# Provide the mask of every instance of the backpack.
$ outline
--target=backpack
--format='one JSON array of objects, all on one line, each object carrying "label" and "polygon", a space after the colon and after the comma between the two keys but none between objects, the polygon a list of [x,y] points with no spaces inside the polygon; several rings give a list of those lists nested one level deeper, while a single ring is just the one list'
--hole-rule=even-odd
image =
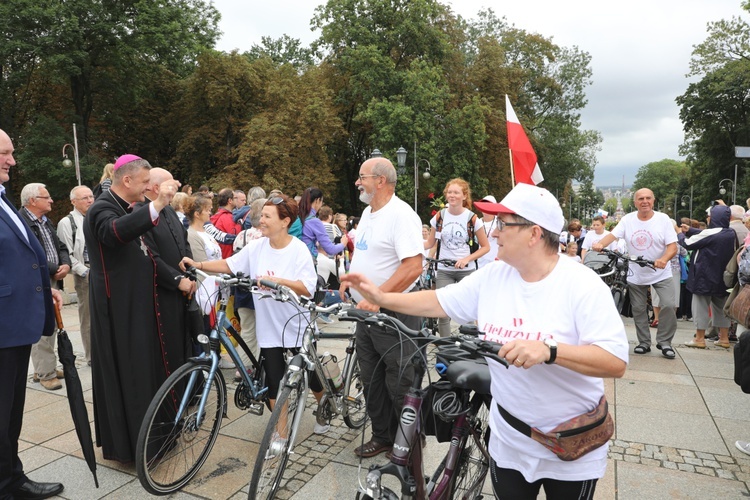
[{"label": "backpack", "polygon": [[[469,218],[467,222],[467,244],[469,247],[469,254],[473,253],[478,245],[478,242],[475,233],[475,224],[478,216],[469,210]],[[442,230],[442,226],[445,209],[441,209],[436,216],[436,233],[440,233]],[[438,239],[437,244],[437,248],[435,256],[435,259],[440,259],[441,240]],[[477,260],[474,260],[475,268],[478,269],[478,264]]]},{"label": "backpack", "polygon": [[[74,218],[72,214],[68,214],[67,217],[69,219],[71,226],[72,236],[73,248],[75,245],[76,236],[77,230],[77,225]],[[73,249],[72,248],[68,250],[72,253]]]}]

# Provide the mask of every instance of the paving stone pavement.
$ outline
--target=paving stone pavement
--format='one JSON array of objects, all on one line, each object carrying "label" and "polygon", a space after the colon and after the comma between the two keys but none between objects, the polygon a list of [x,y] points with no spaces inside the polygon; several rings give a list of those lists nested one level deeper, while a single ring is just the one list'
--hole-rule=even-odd
[{"label": "paving stone pavement", "polygon": [[[717,348],[696,351],[683,347],[694,333],[692,323],[680,321],[674,343],[677,360],[665,360],[656,349],[645,355],[631,354],[628,370],[622,379],[605,381],[605,389],[615,421],[615,435],[611,443],[607,473],[598,483],[595,499],[729,498],[740,499],[750,497],[750,458],[733,447],[735,439],[750,440],[750,401],[733,382],[732,352]],[[133,467],[105,460],[97,448],[98,474],[101,486],[97,491],[82,455],[68,411],[65,390],[47,391],[32,381],[30,368],[24,422],[19,451],[26,471],[32,479],[40,481],[62,481],[66,486],[60,498],[150,498],[138,481]],[[354,499],[357,484],[370,464],[383,458],[366,460],[361,464],[352,451],[361,441],[362,433],[348,429],[340,419],[334,421],[329,434],[317,436],[312,432],[314,399],[310,396],[300,432],[301,438],[287,472],[288,480],[278,498],[305,499]],[[193,481],[172,498],[247,499],[247,484],[268,417],[268,412],[260,417],[238,410],[233,404],[233,387],[230,383],[228,417],[223,423],[219,438],[207,462]],[[67,305],[62,313],[76,353],[82,354],[75,305]],[[91,421],[93,417],[90,370],[79,358],[78,365]],[[426,450],[427,459],[438,459],[443,449],[439,443],[429,441]],[[327,341],[320,347],[340,355],[345,347],[344,341]],[[625,324],[632,347],[636,346],[632,320],[625,318]],[[485,484],[486,498],[492,498],[491,488]],[[233,370],[226,370],[226,379],[232,381]],[[344,328],[335,323],[328,328]]]}]

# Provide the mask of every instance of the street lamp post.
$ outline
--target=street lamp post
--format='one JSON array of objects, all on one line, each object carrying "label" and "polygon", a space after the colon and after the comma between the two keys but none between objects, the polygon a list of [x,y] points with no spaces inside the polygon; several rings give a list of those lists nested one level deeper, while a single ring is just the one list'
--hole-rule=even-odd
[{"label": "street lamp post", "polygon": [[[425,172],[422,173],[424,179],[429,179],[431,176],[430,172],[431,168],[431,165],[429,161],[425,159],[417,159],[417,143],[415,140],[414,145],[414,209],[416,213],[418,208],[419,171],[418,167],[420,162],[425,162],[427,165]],[[407,152],[406,148],[401,147],[396,151],[398,170],[397,168],[398,175],[403,175],[405,171]]]},{"label": "street lamp post", "polygon": [[[736,204],[736,180],[732,181],[731,179],[726,178],[719,181],[719,192],[721,195],[725,195],[727,191],[723,184],[725,181],[731,183],[732,191],[732,205]],[[736,172],[735,174],[735,180],[736,178]]]},{"label": "street lamp post", "polygon": [[66,168],[70,168],[73,164],[66,154],[66,147],[72,147],[74,152],[75,170],[78,186],[82,185],[81,178],[80,169],[78,148],[77,141],[77,135],[76,126],[77,125],[73,124],[74,145],[67,143],[62,147],[62,154],[63,158],[62,165]]},{"label": "street lamp post", "polygon": [[681,198],[681,206],[685,208],[686,204],[685,198],[689,198],[689,218],[692,219],[693,209],[693,188],[691,185],[691,192],[689,196],[684,194]]}]

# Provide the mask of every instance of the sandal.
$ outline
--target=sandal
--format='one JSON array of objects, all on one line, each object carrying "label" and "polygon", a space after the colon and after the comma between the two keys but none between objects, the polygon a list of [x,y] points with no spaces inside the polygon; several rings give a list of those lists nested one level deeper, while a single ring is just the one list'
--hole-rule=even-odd
[{"label": "sandal", "polygon": [[640,344],[634,348],[634,353],[639,354],[645,354],[651,351],[651,349],[649,345],[645,344]]},{"label": "sandal", "polygon": [[354,454],[362,458],[370,458],[375,456],[381,453],[389,451],[392,447],[392,444],[388,443],[383,443],[371,438],[371,440],[354,449]]},{"label": "sandal", "polygon": [[658,349],[661,350],[663,356],[668,359],[675,359],[676,355],[675,352],[671,346],[658,346],[657,344]]},{"label": "sandal", "polygon": [[706,349],[706,345],[705,341],[702,341],[692,340],[690,341],[685,343],[685,346],[688,347],[693,348]]}]

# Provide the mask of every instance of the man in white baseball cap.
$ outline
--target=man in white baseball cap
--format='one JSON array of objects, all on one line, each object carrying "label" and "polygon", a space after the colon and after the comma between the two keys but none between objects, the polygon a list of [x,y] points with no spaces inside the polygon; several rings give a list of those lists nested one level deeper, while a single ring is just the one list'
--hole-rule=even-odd
[{"label": "man in white baseball cap", "polygon": [[341,280],[358,290],[367,301],[389,310],[430,317],[450,317],[460,323],[476,321],[486,339],[504,344],[499,353],[511,366],[509,370],[496,361],[488,360],[493,401],[490,414],[490,448],[493,488],[519,498],[535,498],[543,482],[546,493],[553,491],[557,497],[593,498],[597,480],[603,476],[607,465],[607,443],[603,441],[581,459],[564,461],[523,432],[521,424],[540,429],[553,429],[562,422],[600,406],[604,394],[603,377],[622,377],[628,361],[628,344],[623,324],[607,287],[595,273],[571,259],[559,258],[558,239],[565,222],[558,202],[550,192],[537,186],[519,184],[498,204],[489,200],[474,202],[478,210],[496,215],[494,234],[498,242],[498,262],[481,268],[460,282],[434,291],[424,291],[408,294],[384,293],[363,275],[351,272]]}]

